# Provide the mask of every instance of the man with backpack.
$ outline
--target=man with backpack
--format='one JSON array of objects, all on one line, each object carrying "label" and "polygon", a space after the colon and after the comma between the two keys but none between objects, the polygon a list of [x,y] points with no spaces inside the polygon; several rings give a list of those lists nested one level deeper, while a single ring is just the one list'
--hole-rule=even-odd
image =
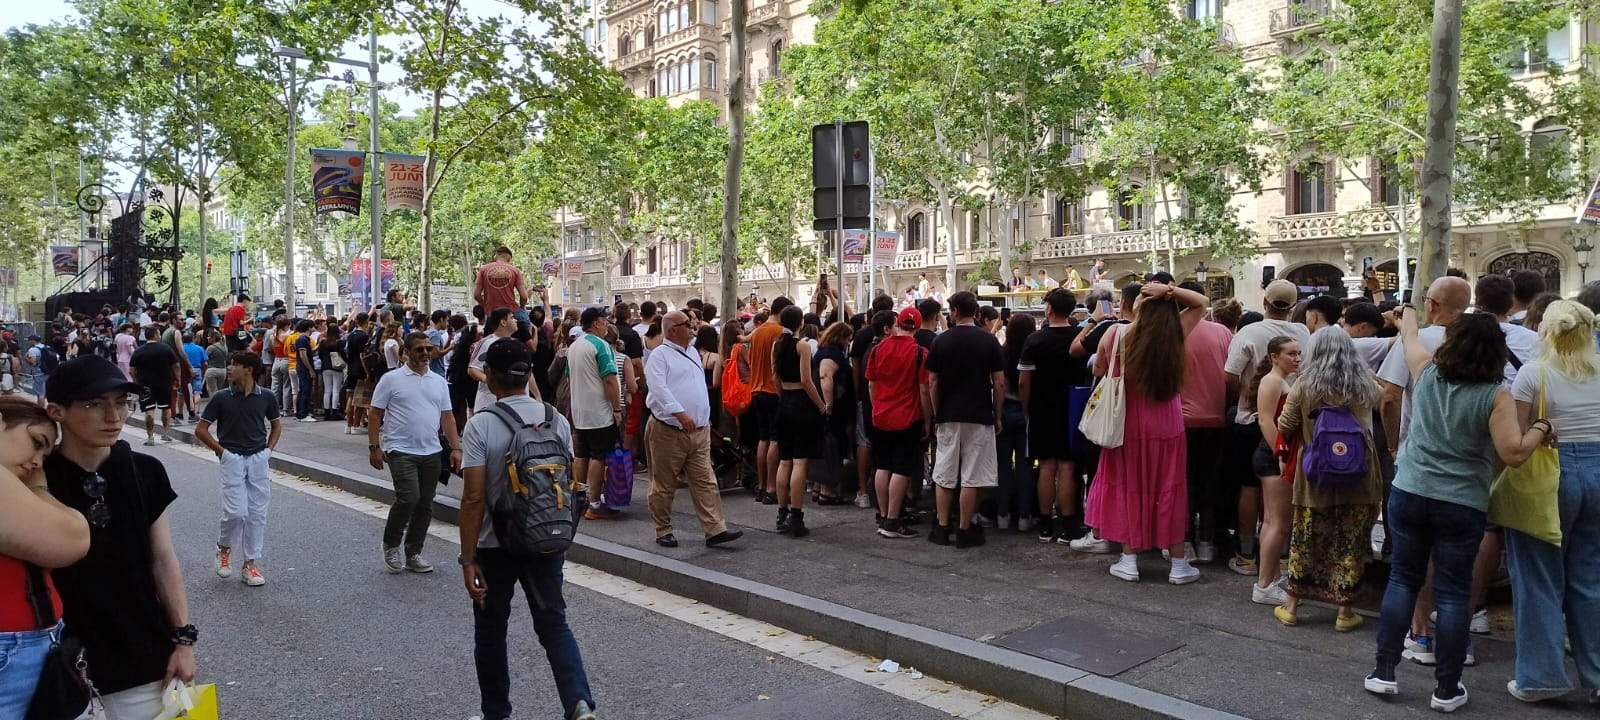
[{"label": "man with backpack", "polygon": [[[440,435],[448,442],[451,469],[460,469],[461,451],[445,379],[430,372],[427,365],[435,348],[424,332],[417,331],[405,336],[405,363],[382,377],[373,391],[368,423],[369,464],[380,471],[387,461],[397,497],[388,515],[383,536],[383,557],[386,569],[391,574],[404,572],[429,573],[434,568],[420,556],[432,517],[433,498],[442,475]],[[402,539],[406,555],[400,556]]]},{"label": "man with backpack", "polygon": [[522,585],[540,643],[545,648],[566,720],[595,720],[594,705],[579,647],[566,620],[562,591],[564,558],[586,498],[573,482],[570,424],[549,404],[530,398],[526,392],[533,357],[522,342],[507,338],[495,341],[485,354],[486,383],[498,402],[469,419],[463,441],[463,492],[460,511],[460,558],[465,586],[474,604],[474,656],[485,720],[502,720],[512,715],[506,634],[515,586]]}]

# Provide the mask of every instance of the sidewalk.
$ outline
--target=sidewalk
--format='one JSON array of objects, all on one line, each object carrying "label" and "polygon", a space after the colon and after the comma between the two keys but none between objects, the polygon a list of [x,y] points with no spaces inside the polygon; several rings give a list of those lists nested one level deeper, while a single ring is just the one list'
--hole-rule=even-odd
[{"label": "sidewalk", "polygon": [[[1249,603],[1249,579],[1232,574],[1221,563],[1203,567],[1203,579],[1190,586],[1166,584],[1166,563],[1155,553],[1143,559],[1144,582],[1134,586],[1106,574],[1112,557],[1080,555],[1060,545],[1041,545],[1029,534],[989,531],[987,546],[964,550],[932,545],[922,537],[900,542],[876,537],[869,511],[852,507],[806,507],[811,537],[797,541],[772,532],[775,507],[757,504],[742,492],[722,496],[728,524],[746,528],[746,536],[729,549],[706,549],[686,491],[678,493],[674,528],[683,546],[670,550],[658,547],[644,507],[649,481],[641,473],[625,520],[583,522],[581,535],[610,542],[595,544],[612,548],[606,564],[629,565],[641,583],[675,585],[686,581],[676,567],[730,576],[723,591],[739,590],[741,578],[849,609],[987,644],[1029,652],[1057,671],[1086,670],[1146,691],[1200,705],[1167,713],[1084,713],[1096,717],[1197,716],[1207,708],[1252,718],[1434,718],[1427,706],[1433,669],[1402,663],[1400,700],[1388,702],[1365,693],[1360,682],[1373,663],[1375,617],[1354,633],[1335,633],[1331,608],[1303,606],[1299,627],[1285,628],[1273,619],[1270,608]],[[366,464],[365,436],[343,436],[343,422],[300,423],[289,419],[273,465],[285,471],[324,480],[338,476],[382,490],[389,487],[388,475]],[[1531,709],[1506,694],[1515,649],[1502,617],[1497,617],[1493,636],[1474,639],[1479,666],[1467,670],[1471,714],[1490,718],[1532,711],[1540,717],[1593,717],[1580,695]],[[441,516],[453,517],[460,483],[440,488]],[[1050,622],[1055,646],[1044,637],[1006,637]],[[191,439],[191,426],[176,429],[181,439]]]}]

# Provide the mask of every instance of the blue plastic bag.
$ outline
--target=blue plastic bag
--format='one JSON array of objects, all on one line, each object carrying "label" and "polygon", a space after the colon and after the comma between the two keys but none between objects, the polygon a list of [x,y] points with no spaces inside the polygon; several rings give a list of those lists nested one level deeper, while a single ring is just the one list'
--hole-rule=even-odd
[{"label": "blue plastic bag", "polygon": [[633,452],[619,446],[605,457],[606,477],[603,490],[602,503],[612,509],[625,509],[631,504],[634,477]]}]

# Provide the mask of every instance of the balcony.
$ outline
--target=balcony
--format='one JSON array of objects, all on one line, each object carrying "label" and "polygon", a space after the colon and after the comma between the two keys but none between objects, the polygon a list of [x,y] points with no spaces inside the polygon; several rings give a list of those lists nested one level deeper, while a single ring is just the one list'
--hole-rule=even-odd
[{"label": "balcony", "polygon": [[643,275],[623,276],[613,277],[610,283],[611,289],[615,291],[638,290],[647,290],[656,286],[657,280],[656,275],[645,274]]},{"label": "balcony", "polygon": [[913,270],[931,266],[932,262],[931,255],[924,251],[919,250],[907,252],[903,251],[896,254],[894,270]]},{"label": "balcony", "polygon": [[708,25],[697,23],[665,35],[657,39],[654,51],[666,51],[676,46],[698,40],[720,41],[715,29]]},{"label": "balcony", "polygon": [[1323,21],[1332,11],[1332,0],[1292,0],[1287,7],[1273,10],[1270,16],[1269,31],[1275,37],[1290,35],[1302,32],[1309,32],[1319,29]]},{"label": "balcony", "polygon": [[654,56],[654,48],[648,47],[632,52],[618,59],[616,66],[617,70],[624,73],[637,68],[648,68],[652,63]]},{"label": "balcony", "polygon": [[[787,7],[787,0],[769,0],[765,3],[748,9],[746,22],[747,32],[769,27],[775,29],[783,27],[788,20]],[[724,18],[721,22],[721,31],[724,36],[731,34],[731,18]]]},{"label": "balcony", "polygon": [[[1040,241],[1033,251],[1032,257],[1036,260],[1065,259],[1162,252],[1167,249],[1165,237],[1145,230],[1130,230],[1117,232],[1049,238]],[[1173,243],[1174,249],[1187,250],[1204,247],[1204,239],[1193,237],[1177,237]]]}]

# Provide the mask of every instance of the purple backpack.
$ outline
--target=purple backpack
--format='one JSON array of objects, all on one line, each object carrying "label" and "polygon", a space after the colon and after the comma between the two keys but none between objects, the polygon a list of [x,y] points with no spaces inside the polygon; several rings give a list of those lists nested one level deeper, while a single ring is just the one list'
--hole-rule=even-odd
[{"label": "purple backpack", "polygon": [[1318,489],[1339,489],[1353,487],[1360,484],[1368,474],[1367,440],[1365,431],[1355,417],[1346,407],[1324,406],[1313,413],[1314,426],[1311,440],[1302,451],[1301,472],[1307,482]]}]

